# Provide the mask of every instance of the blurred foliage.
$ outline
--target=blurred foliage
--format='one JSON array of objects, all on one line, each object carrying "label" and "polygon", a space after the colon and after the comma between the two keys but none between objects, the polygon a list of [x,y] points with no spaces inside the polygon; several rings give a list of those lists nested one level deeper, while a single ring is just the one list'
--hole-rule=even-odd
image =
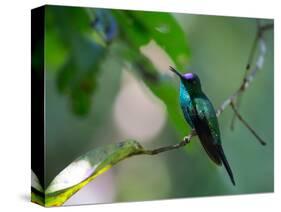
[{"label": "blurred foliage", "polygon": [[[62,7],[51,7],[46,10],[46,53],[46,62],[52,66],[57,66],[61,62],[65,62],[59,70],[57,82],[59,91],[65,95],[69,96],[73,112],[80,116],[85,115],[89,112],[91,101],[90,99],[96,87],[96,79],[95,75],[98,73],[101,60],[103,59],[106,49],[95,41],[94,37],[90,36],[93,30],[90,26],[91,20],[86,10],[79,8],[72,8],[66,9]],[[67,49],[70,54],[67,58],[64,58],[65,54],[65,49]]]},{"label": "blurred foliage", "polygon": [[[99,154],[103,154],[103,161],[109,156],[109,160],[104,165],[113,164],[127,157],[129,153],[118,155],[119,160],[103,152],[107,147],[104,142],[119,140],[120,135],[115,131],[112,119],[112,106],[119,91],[124,67],[144,86],[165,105],[169,122],[157,137],[152,141],[157,147],[174,142],[186,135],[189,129],[183,118],[178,102],[178,88],[171,78],[158,69],[151,59],[142,53],[141,48],[153,41],[167,54],[176,68],[182,71],[186,71],[191,59],[194,70],[200,77],[203,87],[216,107],[239,86],[244,73],[245,65],[255,34],[255,20],[251,19],[173,14],[157,12],[126,11],[72,7],[46,6],[45,50],[47,99],[46,104],[47,147],[46,184],[52,183],[62,174],[61,170],[73,165],[72,160],[90,149]],[[131,183],[126,188],[120,179],[116,176],[117,201],[127,201],[146,200],[150,193],[152,198],[172,198],[193,196],[267,192],[273,190],[273,71],[273,37],[267,34],[269,45],[264,72],[259,73],[260,77],[245,94],[241,110],[249,120],[269,143],[265,150],[255,144],[251,134],[237,123],[237,129],[233,132],[228,131],[229,123],[232,114],[226,110],[220,119],[223,143],[238,183],[235,189],[229,185],[228,178],[224,179],[225,173],[209,162],[198,142],[191,142],[184,151],[180,150],[150,158],[138,157],[122,162],[115,173],[118,177],[118,169],[122,169],[122,179],[126,178],[125,183]],[[59,204],[63,202],[84,185],[79,181],[68,189],[50,192],[50,205]],[[171,184],[164,193],[157,189],[152,190],[147,173],[156,173],[159,167],[159,177],[164,174],[161,183]],[[261,114],[259,109],[251,107],[253,102],[269,112],[265,115]],[[96,170],[103,170],[102,166],[93,170],[90,180],[102,173]],[[140,183],[143,191],[140,195],[136,185]],[[124,151],[115,144],[116,152]],[[55,197],[62,194],[63,201]],[[144,171],[137,169],[141,163]],[[145,173],[136,175],[133,173]]]},{"label": "blurred foliage", "polygon": [[[119,25],[121,33],[121,36],[125,42],[137,52],[141,46],[147,44],[151,40],[155,40],[155,42],[165,50],[175,63],[179,69],[183,69],[187,64],[190,55],[185,35],[183,31],[171,14],[158,12],[144,12],[120,11],[116,10],[113,14],[117,17],[118,23],[123,23]],[[177,39],[174,39],[173,35],[176,35]]]},{"label": "blurred foliage", "polygon": [[[91,97],[96,88],[96,76],[100,70],[100,65],[103,61],[110,45],[115,42],[121,43],[126,50],[117,55],[121,61],[130,62],[139,75],[152,91],[157,96],[166,104],[169,116],[183,137],[186,133],[186,126],[181,116],[178,116],[180,110],[177,103],[178,97],[178,93],[175,87],[167,80],[163,80],[159,75],[159,73],[148,58],[141,53],[140,48],[153,39],[167,53],[179,69],[182,70],[187,66],[190,54],[184,32],[172,15],[167,13],[151,12],[139,12],[97,9],[88,9],[73,7],[68,8],[52,6],[48,6],[46,13],[46,62],[51,70],[58,70],[57,85],[60,92],[68,97],[73,111],[76,115],[84,116],[88,114],[93,103]],[[178,39],[173,39],[175,34]]]}]

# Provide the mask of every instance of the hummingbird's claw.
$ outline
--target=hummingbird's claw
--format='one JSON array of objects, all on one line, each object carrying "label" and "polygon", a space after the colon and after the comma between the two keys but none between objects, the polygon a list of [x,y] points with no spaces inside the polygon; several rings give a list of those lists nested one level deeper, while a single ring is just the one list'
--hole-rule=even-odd
[{"label": "hummingbird's claw", "polygon": [[189,134],[187,137],[186,135],[183,139],[186,144],[190,143],[191,140],[191,136]]},{"label": "hummingbird's claw", "polygon": [[191,139],[195,134],[196,136],[196,132],[195,129],[192,129],[190,134],[189,135],[184,137],[183,140],[186,144],[190,143]]}]

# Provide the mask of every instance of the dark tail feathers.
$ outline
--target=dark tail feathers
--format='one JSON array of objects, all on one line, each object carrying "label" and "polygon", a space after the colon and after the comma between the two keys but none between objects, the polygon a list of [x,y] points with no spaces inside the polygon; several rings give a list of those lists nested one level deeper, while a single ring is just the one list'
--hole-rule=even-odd
[{"label": "dark tail feathers", "polygon": [[225,155],[223,150],[220,144],[218,148],[219,149],[219,153],[223,164],[227,171],[233,185],[235,186],[235,183],[232,171],[228,162]]}]

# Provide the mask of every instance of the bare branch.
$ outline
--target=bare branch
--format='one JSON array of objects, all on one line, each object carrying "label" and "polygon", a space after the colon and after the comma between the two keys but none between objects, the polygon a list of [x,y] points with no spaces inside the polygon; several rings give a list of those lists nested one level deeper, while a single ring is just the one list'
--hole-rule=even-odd
[{"label": "bare branch", "polygon": [[[263,36],[263,35],[265,31],[273,29],[273,24],[271,24],[261,25],[260,21],[258,19],[257,22],[257,30],[254,42],[251,49],[247,63],[246,68],[246,69],[243,80],[245,84],[246,82],[256,74],[256,72],[262,68],[266,51],[266,45]],[[237,110],[238,110],[241,104],[243,94],[241,93],[237,99],[234,103],[235,104],[236,102],[236,106]],[[256,60],[254,68],[253,66],[254,58],[258,44],[259,44],[259,54]],[[230,126],[232,130],[234,129],[235,119],[236,116],[234,112],[231,122],[231,126]]]},{"label": "bare branch", "polygon": [[266,143],[256,132],[245,120],[240,114],[236,108],[233,102],[232,101],[231,106],[232,108],[237,117],[251,132],[257,139],[262,145],[266,145]]},{"label": "bare branch", "polygon": [[191,142],[192,136],[193,138],[196,134],[195,130],[192,130],[190,134],[188,136],[184,137],[182,141],[176,144],[163,147],[158,148],[153,150],[144,150],[141,154],[153,155],[168,151],[180,148],[186,145]]},{"label": "bare branch", "polygon": [[[257,32],[252,46],[250,52],[247,62],[243,79],[244,81],[247,76],[249,72],[251,67],[252,67],[254,56],[256,52],[259,37],[259,33]],[[237,98],[236,105],[237,110],[239,109],[242,101],[242,98],[243,94],[242,94]],[[234,130],[235,120],[236,120],[236,116],[234,113],[231,121],[231,125],[230,126],[231,130]],[[257,23],[257,29],[259,29],[260,24],[258,20]]]}]

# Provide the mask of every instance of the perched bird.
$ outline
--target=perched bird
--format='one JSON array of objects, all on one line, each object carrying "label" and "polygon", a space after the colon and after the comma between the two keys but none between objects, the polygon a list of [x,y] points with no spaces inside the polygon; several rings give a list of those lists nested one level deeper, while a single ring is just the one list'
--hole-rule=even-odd
[{"label": "perched bird", "polygon": [[212,104],[208,98],[202,90],[200,81],[198,76],[194,73],[190,73],[182,74],[170,66],[170,70],[176,74],[180,79],[180,104],[185,118],[188,123],[192,129],[195,129],[201,143],[208,155],[216,164],[220,166],[223,164],[227,171],[233,185],[235,185],[234,177],[225,155],[221,144],[220,131],[217,118],[216,113]]}]

